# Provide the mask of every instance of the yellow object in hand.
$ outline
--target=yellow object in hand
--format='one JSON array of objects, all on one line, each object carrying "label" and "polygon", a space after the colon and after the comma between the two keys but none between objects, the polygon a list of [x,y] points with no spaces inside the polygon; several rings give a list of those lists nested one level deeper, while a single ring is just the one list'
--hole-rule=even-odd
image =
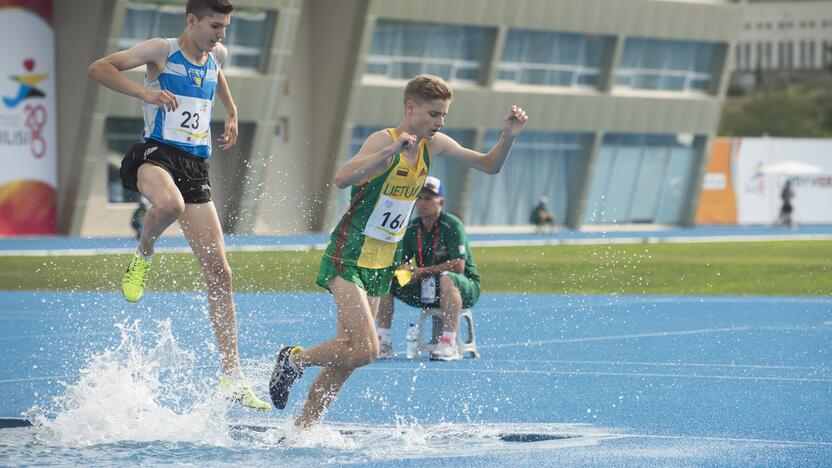
[{"label": "yellow object in hand", "polygon": [[397,280],[400,286],[404,286],[410,282],[412,278],[412,271],[405,269],[397,269],[393,273]]}]

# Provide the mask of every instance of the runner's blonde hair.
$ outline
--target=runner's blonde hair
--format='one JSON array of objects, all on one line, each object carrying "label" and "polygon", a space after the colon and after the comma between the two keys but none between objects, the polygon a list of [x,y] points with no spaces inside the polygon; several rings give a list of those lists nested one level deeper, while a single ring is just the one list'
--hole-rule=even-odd
[{"label": "runner's blonde hair", "polygon": [[437,76],[425,74],[419,74],[408,82],[404,90],[404,103],[411,101],[421,104],[425,101],[439,99],[452,100],[453,96],[453,92],[450,86],[441,78]]}]

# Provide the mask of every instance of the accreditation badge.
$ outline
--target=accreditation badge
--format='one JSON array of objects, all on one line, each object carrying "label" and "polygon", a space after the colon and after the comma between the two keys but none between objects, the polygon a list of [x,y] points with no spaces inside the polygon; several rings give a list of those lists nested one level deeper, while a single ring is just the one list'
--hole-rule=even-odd
[{"label": "accreditation badge", "polygon": [[432,276],[427,278],[423,278],[421,281],[421,299],[422,303],[427,304],[431,304],[436,302],[436,278]]}]

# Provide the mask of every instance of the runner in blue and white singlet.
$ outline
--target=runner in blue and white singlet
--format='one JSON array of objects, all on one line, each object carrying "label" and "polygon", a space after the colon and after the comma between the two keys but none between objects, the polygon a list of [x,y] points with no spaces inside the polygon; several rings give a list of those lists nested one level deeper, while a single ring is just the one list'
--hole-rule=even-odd
[{"label": "runner in blue and white singlet", "polygon": [[[114,91],[137,98],[142,102],[145,126],[142,136],[144,141],[131,145],[122,159],[119,173],[124,187],[140,193],[152,203],[145,216],[136,251],[122,279],[122,292],[127,302],[136,302],[143,296],[156,241],[171,224],[177,221],[199,263],[207,284],[209,313],[219,349],[221,369],[220,390],[225,397],[249,409],[268,411],[272,407],[254,393],[241,368],[237,339],[236,310],[232,295],[231,268],[227,260],[221,223],[211,197],[208,159],[211,153],[210,122],[215,96],[226,110],[223,130],[216,142],[220,150],[228,150],[236,144],[238,133],[237,109],[221,66],[228,58],[228,50],[222,43],[234,9],[229,0],[188,0],[185,5],[184,28],[179,38],[152,38],[97,60],[88,68],[91,77]],[[121,72],[145,66],[144,84],[134,82]]]},{"label": "runner in blue and white singlet", "polygon": [[156,106],[143,102],[145,127],[143,135],[145,140],[150,139],[165,143],[202,158],[209,158],[211,151],[210,121],[214,97],[217,88],[218,68],[213,53],[210,53],[204,65],[198,66],[188,61],[180,50],[176,38],[168,38],[170,51],[165,68],[156,80],[149,81],[145,78],[144,84],[146,88],[166,90],[178,97],[179,107],[173,111],[166,111]]}]

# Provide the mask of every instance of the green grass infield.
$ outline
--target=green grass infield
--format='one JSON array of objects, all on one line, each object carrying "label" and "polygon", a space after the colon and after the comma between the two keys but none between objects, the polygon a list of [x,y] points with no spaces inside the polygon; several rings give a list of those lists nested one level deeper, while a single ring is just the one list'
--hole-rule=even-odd
[{"label": "green grass infield", "polygon": [[[788,242],[751,242],[576,245],[473,248],[473,254],[482,278],[482,290],[486,293],[743,295],[831,297],[832,289],[832,241],[792,241]],[[0,257],[0,290],[65,291],[118,291],[123,272],[129,261],[129,255],[94,255],[90,256]],[[314,284],[322,251],[300,252],[235,252],[229,254],[236,291],[323,291]],[[189,291],[205,289],[205,284],[193,254],[159,254],[154,259],[148,282],[148,291]]]}]

